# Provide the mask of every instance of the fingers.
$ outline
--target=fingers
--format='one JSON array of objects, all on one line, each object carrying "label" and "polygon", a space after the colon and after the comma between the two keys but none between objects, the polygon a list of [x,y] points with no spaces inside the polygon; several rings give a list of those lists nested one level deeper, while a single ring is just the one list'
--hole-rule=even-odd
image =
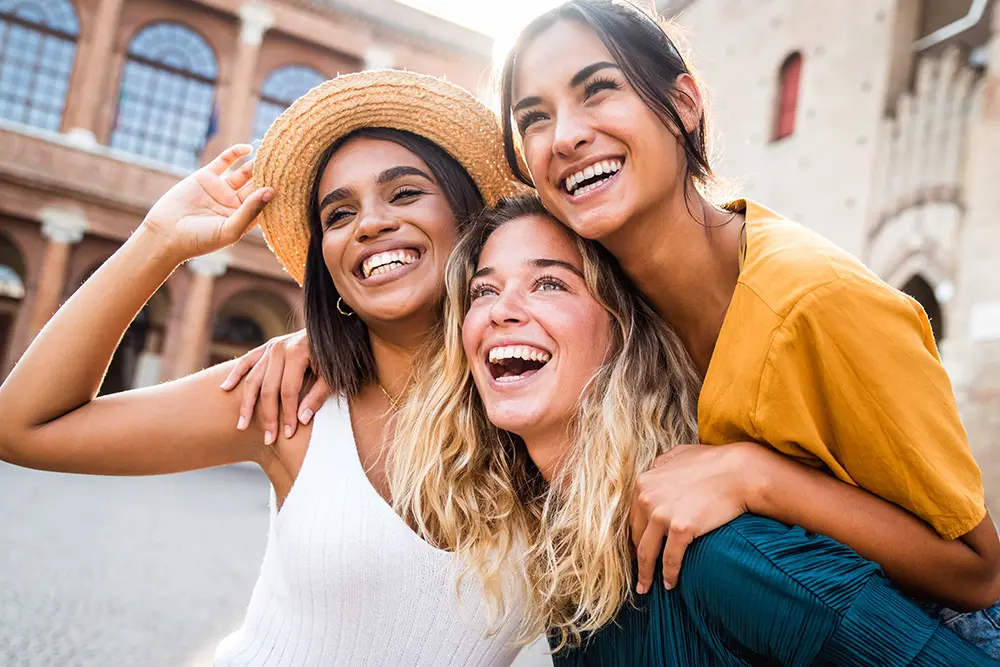
[{"label": "fingers", "polygon": [[285,438],[291,438],[294,434],[298,423],[296,413],[299,407],[298,403],[300,394],[309,364],[308,356],[289,356],[286,360],[282,377],[280,393],[280,407],[283,426],[283,431]]},{"label": "fingers", "polygon": [[269,362],[269,356],[265,353],[254,366],[244,380],[239,420],[237,426],[238,430],[244,430],[249,426],[259,395],[260,390]]},{"label": "fingers", "polygon": [[641,538],[637,551],[638,571],[637,594],[645,594],[649,590],[652,584],[656,560],[659,554],[666,532],[666,523],[654,518],[648,524]]},{"label": "fingers", "polygon": [[269,351],[269,361],[260,390],[259,400],[256,406],[265,432],[264,444],[270,446],[275,442],[278,432],[279,402],[282,377],[284,372],[285,362],[284,348],[280,345],[272,345]]},{"label": "fingers", "polygon": [[695,531],[687,526],[675,521],[671,525],[667,535],[666,545],[664,549],[662,574],[664,586],[669,590],[674,588],[677,584],[684,554],[692,542],[695,536]]},{"label": "fingers", "polygon": [[248,154],[252,151],[252,147],[248,144],[235,144],[225,150],[209,163],[206,167],[210,172],[217,176],[221,176],[235,161]]},{"label": "fingers", "polygon": [[243,355],[220,386],[224,391],[229,391],[236,387],[241,379],[253,368],[264,354],[266,350],[266,344],[258,347],[250,351]]},{"label": "fingers", "polygon": [[245,155],[241,160],[234,163],[229,170],[223,174],[223,177],[232,189],[238,191],[243,187],[252,179],[253,171],[253,159]]},{"label": "fingers", "polygon": [[245,202],[247,198],[257,190],[256,184],[251,177],[243,186],[236,191],[236,194],[240,202]]},{"label": "fingers", "polygon": [[670,450],[658,456],[653,463],[652,468],[656,468],[679,455],[685,452],[693,449],[697,449],[701,445],[687,444],[677,445]]},{"label": "fingers", "polygon": [[248,230],[253,224],[256,218],[273,196],[275,191],[271,188],[260,188],[244,200],[236,212],[223,223],[222,235],[225,243],[230,244],[237,242]]},{"label": "fingers", "polygon": [[319,409],[329,398],[333,393],[327,384],[322,378],[318,378],[311,389],[307,393],[302,402],[298,415],[298,421],[304,425],[308,424],[311,419]]}]

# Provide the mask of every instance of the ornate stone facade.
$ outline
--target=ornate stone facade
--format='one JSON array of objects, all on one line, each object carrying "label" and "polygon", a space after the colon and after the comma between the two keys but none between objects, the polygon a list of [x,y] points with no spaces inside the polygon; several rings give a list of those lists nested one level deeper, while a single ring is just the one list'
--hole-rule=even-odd
[{"label": "ornate stone facade", "polygon": [[[0,86],[0,316],[0,379],[7,373],[53,311],[134,231],[153,201],[192,169],[143,146],[139,151],[123,148],[116,135],[139,100],[133,93],[154,68],[169,91],[145,111],[152,127],[140,129],[147,144],[165,139],[152,133],[190,120],[200,108],[204,142],[192,162],[203,162],[231,143],[251,140],[260,114],[280,111],[272,99],[264,110],[262,85],[271,75],[288,66],[307,67],[320,79],[373,66],[392,66],[439,75],[477,91],[489,70],[493,43],[488,38],[390,0],[359,2],[310,2],[300,0],[55,0],[45,4],[44,18],[17,3],[0,15],[0,27],[21,41],[7,39],[0,48],[0,60],[39,41],[64,53],[65,77],[40,81],[58,65],[39,55],[34,69]],[[155,383],[240,353],[258,342],[303,326],[300,290],[276,262],[256,230],[224,255],[200,258],[175,272],[134,323],[113,363],[104,388],[109,391]],[[160,42],[156,53],[139,49],[137,36],[152,26],[178,26],[213,59],[211,78],[188,72],[176,44]],[[62,111],[58,129],[32,122],[31,106],[52,103]],[[190,92],[199,85],[209,93],[207,101]],[[286,86],[282,93],[295,97],[304,92]],[[47,85],[44,95],[30,91]]]}]

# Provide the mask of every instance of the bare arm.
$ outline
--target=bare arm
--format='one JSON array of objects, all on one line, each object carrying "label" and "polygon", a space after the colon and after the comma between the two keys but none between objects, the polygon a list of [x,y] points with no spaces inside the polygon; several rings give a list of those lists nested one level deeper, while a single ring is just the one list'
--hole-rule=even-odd
[{"label": "bare arm", "polygon": [[233,429],[233,417],[238,411],[240,402],[217,388],[233,364],[226,364],[172,383],[95,399],[117,345],[133,318],[182,260],[232,244],[241,237],[266,202],[269,191],[254,189],[247,169],[223,178],[226,167],[247,150],[236,146],[170,190],[154,207],[134,235],[82,286],[41,331],[0,389],[0,458],[19,465],[43,469],[94,474],[157,474],[259,459],[270,454],[260,446],[262,436],[255,427],[243,432]]},{"label": "bare arm", "polygon": [[638,477],[632,508],[632,531],[639,562],[638,592],[644,593],[652,583],[652,573],[665,536],[668,540],[663,551],[663,578],[669,588],[676,584],[685,550],[694,539],[723,525],[745,512],[751,512],[836,539],[882,567],[889,579],[911,596],[941,603],[960,611],[979,609],[992,605],[1000,596],[1000,550],[990,517],[959,540],[945,540],[926,522],[895,504],[755,443],[736,443],[722,446],[680,446],[658,458],[654,467]]},{"label": "bare arm", "polygon": [[906,592],[916,597],[943,603],[959,611],[979,610],[1000,600],[1000,543],[989,515],[966,535],[954,540],[944,539],[927,523],[907,511],[864,490],[844,483],[818,470],[812,469],[757,445],[748,445],[746,460],[750,483],[747,506],[750,511],[833,538],[853,548],[861,555],[880,564],[888,577]]}]

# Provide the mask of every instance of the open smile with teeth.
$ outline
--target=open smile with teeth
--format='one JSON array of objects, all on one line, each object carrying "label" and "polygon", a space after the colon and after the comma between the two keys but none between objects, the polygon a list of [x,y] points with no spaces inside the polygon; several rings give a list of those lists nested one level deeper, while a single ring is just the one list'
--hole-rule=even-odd
[{"label": "open smile with teeth", "polygon": [[623,167],[624,159],[612,159],[597,162],[567,177],[563,184],[567,192],[571,195],[582,195],[599,187],[614,176]]},{"label": "open smile with teeth", "polygon": [[420,253],[415,249],[409,248],[378,253],[365,259],[361,266],[361,272],[364,278],[385,274],[413,263],[419,259]]},{"label": "open smile with teeth", "polygon": [[531,376],[543,367],[551,358],[551,354],[538,348],[524,345],[514,345],[512,346],[500,346],[489,349],[487,365],[494,380],[500,383],[515,382]]}]

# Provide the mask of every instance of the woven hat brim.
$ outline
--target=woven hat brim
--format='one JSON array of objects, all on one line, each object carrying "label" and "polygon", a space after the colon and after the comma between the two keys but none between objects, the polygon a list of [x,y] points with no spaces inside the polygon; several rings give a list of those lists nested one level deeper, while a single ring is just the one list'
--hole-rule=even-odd
[{"label": "woven hat brim", "polygon": [[275,187],[275,195],[259,217],[259,224],[269,247],[286,270],[299,284],[303,283],[309,240],[308,213],[313,202],[309,201],[312,186],[322,155],[331,144],[355,130],[377,127],[404,130],[421,136],[440,146],[464,167],[479,189],[487,205],[495,205],[501,197],[523,193],[526,188],[514,180],[505,159],[500,124],[495,114],[465,89],[438,78],[399,70],[376,70],[340,76],[318,85],[284,111],[268,130],[255,157],[254,180],[257,185]]}]

